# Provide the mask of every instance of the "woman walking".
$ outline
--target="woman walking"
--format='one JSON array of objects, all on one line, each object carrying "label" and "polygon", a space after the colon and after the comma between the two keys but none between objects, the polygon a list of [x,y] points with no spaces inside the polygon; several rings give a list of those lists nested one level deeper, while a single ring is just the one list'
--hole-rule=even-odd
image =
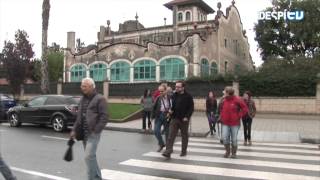
[{"label": "woman walking", "polygon": [[230,156],[230,142],[232,143],[231,158],[236,158],[237,146],[237,139],[238,131],[240,127],[240,118],[242,118],[248,112],[248,108],[247,107],[242,99],[234,95],[234,89],[229,86],[225,88],[226,96],[221,104],[221,114],[220,114],[222,125],[222,133],[223,143],[225,147],[225,152],[224,157],[227,158]]},{"label": "woman walking", "polygon": [[215,96],[213,92],[214,91],[209,91],[206,100],[206,114],[208,119],[209,127],[211,135],[212,135],[217,132],[215,127],[216,121],[215,115],[217,108],[217,101]]},{"label": "woman walking", "polygon": [[153,100],[151,95],[151,91],[149,89],[145,89],[144,94],[141,98],[141,104],[143,108],[142,126],[142,129],[145,133],[146,131],[146,121],[148,118],[148,129],[150,132],[152,128],[151,117],[151,113],[153,105]]},{"label": "woman walking", "polygon": [[254,102],[252,99],[252,93],[249,91],[245,91],[243,95],[243,99],[248,108],[248,112],[242,119],[243,126],[244,130],[244,143],[245,147],[247,145],[251,146],[252,145],[251,136],[251,129],[252,121],[255,116],[256,112],[256,107]]}]

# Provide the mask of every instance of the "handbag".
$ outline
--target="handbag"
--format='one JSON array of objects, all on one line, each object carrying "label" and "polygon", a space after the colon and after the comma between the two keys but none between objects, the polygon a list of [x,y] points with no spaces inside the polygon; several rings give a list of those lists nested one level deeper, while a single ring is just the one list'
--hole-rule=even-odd
[{"label": "handbag", "polygon": [[64,156],[64,160],[68,162],[72,161],[73,160],[73,156],[72,147],[74,143],[74,140],[73,139],[69,139],[68,144],[67,142],[68,148]]}]

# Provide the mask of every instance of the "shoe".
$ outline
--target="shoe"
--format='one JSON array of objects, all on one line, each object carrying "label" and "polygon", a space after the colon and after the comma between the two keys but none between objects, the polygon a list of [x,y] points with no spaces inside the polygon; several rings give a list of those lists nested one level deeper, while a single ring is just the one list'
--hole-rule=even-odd
[{"label": "shoe", "polygon": [[165,152],[161,154],[163,155],[161,156],[163,156],[167,159],[170,159],[171,158],[171,154]]},{"label": "shoe", "polygon": [[187,155],[187,152],[181,152],[180,157],[183,157]]},{"label": "shoe", "polygon": [[166,145],[159,145],[159,147],[157,151],[157,152],[161,152],[162,150],[165,146]]},{"label": "shoe", "polygon": [[252,141],[250,140],[249,139],[249,144],[247,145],[251,146],[252,145]]}]

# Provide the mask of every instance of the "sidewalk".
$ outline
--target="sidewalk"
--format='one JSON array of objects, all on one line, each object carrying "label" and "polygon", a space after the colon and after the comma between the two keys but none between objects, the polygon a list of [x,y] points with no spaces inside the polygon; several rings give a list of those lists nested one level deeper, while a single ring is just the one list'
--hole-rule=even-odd
[{"label": "sidewalk", "polygon": [[[259,114],[253,119],[252,130],[252,140],[255,141],[271,142],[292,143],[320,143],[320,116],[312,115],[294,115],[272,114]],[[190,129],[190,136],[197,137],[206,137],[209,133],[209,129],[207,120],[204,112],[195,112],[192,117]],[[110,130],[122,131],[129,132],[141,132],[142,120],[138,119],[139,120],[135,120],[123,123],[108,123],[105,129]],[[243,140],[243,131],[242,126],[239,131],[238,138],[239,140]]]}]

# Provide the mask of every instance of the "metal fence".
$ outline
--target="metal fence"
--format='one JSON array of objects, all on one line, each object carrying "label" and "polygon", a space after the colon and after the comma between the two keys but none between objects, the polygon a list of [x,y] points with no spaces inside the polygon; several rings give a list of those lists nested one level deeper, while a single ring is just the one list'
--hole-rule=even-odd
[{"label": "metal fence", "polygon": [[[137,83],[115,84],[109,84],[109,96],[116,97],[141,97],[143,94],[145,89],[150,89],[152,92],[156,90],[161,83],[157,83],[151,82],[153,83]],[[192,96],[197,97],[204,97],[208,95],[208,91],[212,90],[218,96],[222,96],[222,92],[225,86],[232,85],[232,83],[218,82],[194,82],[190,83],[187,83],[186,87],[186,91],[188,91]],[[62,94],[75,95],[81,95],[80,82],[75,83],[62,83]],[[33,94],[42,94],[41,91],[40,84],[24,84],[24,95]],[[10,86],[6,85],[0,85],[0,93],[11,94]],[[50,94],[57,94],[57,83],[50,83]],[[103,93],[103,82],[96,82],[96,88],[98,93]],[[167,86],[171,86],[174,90],[175,83],[169,82]]]}]

